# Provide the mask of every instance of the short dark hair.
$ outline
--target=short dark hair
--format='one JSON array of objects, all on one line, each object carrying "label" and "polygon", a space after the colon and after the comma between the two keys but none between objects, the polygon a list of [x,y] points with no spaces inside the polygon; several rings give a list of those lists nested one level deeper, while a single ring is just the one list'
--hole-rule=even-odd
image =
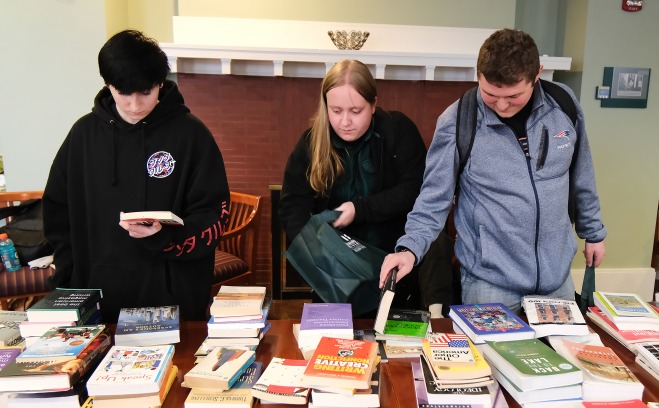
[{"label": "short dark hair", "polygon": [[514,85],[525,79],[533,83],[539,72],[540,66],[538,49],[532,37],[523,31],[505,28],[495,32],[486,39],[480,49],[477,64],[477,76],[483,75],[488,82],[494,85]]},{"label": "short dark hair", "polygon": [[170,71],[167,56],[155,40],[146,36],[141,31],[131,30],[124,30],[112,36],[104,45],[99,52],[98,57],[99,71],[106,85],[111,85],[123,93],[131,93],[145,91],[163,83]]}]

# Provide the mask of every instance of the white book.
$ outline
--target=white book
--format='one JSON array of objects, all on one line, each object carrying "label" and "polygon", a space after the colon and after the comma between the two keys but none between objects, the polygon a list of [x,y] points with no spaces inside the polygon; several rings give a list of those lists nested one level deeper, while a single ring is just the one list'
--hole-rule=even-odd
[{"label": "white book", "polygon": [[120,214],[120,221],[129,221],[148,226],[152,225],[155,220],[164,225],[169,225],[184,226],[184,221],[179,216],[170,211],[142,211],[138,212],[129,212]]},{"label": "white book", "polygon": [[539,296],[524,296],[523,301],[524,314],[526,314],[528,323],[535,332],[537,338],[552,335],[587,335],[589,331],[587,324],[577,304],[574,300],[569,300]]},{"label": "white book", "polygon": [[224,285],[221,286],[210,307],[210,314],[217,317],[256,315],[262,313],[262,308],[265,300],[266,290],[266,286],[232,286]]}]

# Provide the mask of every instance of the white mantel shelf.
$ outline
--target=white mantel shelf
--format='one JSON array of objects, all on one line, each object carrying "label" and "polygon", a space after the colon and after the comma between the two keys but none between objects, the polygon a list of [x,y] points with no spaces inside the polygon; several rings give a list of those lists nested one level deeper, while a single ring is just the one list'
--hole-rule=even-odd
[{"label": "white mantel shelf", "polygon": [[[368,65],[376,79],[447,81],[476,81],[476,61],[480,45],[495,29],[486,29],[320,22],[311,21],[241,19],[174,16],[174,42],[159,44],[168,56],[172,72],[231,75],[279,76],[322,78],[335,63],[344,59],[357,59]],[[356,30],[369,30],[370,36],[361,50],[337,50],[327,36],[327,31],[335,29]],[[551,80],[555,70],[570,70],[571,58],[542,56],[541,63],[544,67],[542,78]]]},{"label": "white mantel shelf", "polygon": [[[415,53],[384,51],[301,49],[191,45],[168,43],[160,43],[161,47],[168,57],[172,72],[179,72],[228,75],[233,74],[275,76],[322,77],[337,62],[344,59],[357,59],[374,68],[374,76],[378,79],[476,81],[476,55],[435,53]],[[543,76],[551,79],[555,70],[569,70],[572,58],[541,56],[541,63],[544,67]]]}]

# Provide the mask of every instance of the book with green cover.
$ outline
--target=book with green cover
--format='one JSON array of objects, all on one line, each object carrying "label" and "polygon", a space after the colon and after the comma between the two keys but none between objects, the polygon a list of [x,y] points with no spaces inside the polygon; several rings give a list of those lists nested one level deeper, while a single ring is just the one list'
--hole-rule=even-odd
[{"label": "book with green cover", "polygon": [[376,332],[376,339],[381,340],[407,340],[416,339],[420,344],[431,329],[430,322],[430,313],[426,310],[407,309],[391,308],[385,324],[384,332],[381,334]]},{"label": "book with green cover", "polygon": [[583,382],[583,377],[580,369],[537,338],[509,341],[488,341],[483,345],[479,346],[486,360],[497,369],[521,390],[525,391],[571,385]]}]

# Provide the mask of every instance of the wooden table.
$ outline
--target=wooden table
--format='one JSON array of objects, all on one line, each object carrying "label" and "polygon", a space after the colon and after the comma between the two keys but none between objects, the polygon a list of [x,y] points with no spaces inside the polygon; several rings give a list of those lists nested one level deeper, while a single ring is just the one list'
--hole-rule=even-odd
[{"label": "wooden table", "polygon": [[[190,390],[181,386],[184,374],[192,368],[195,360],[194,353],[207,335],[207,326],[205,322],[181,322],[181,341],[176,347],[174,362],[179,367],[179,374],[162,408],[181,408]],[[409,359],[399,359],[383,363],[381,375],[381,408],[417,408],[410,363],[415,360]],[[298,349],[292,333],[292,323],[299,323],[299,320],[273,320],[271,329],[261,342],[257,349],[257,360],[262,361],[265,367],[273,357],[302,359],[302,355]],[[605,345],[611,347],[630,368],[646,387],[643,396],[643,401],[659,401],[659,382],[634,362],[635,355],[599,328],[592,327],[600,336]],[[434,319],[432,323],[434,331],[441,331],[452,332],[452,325],[449,318]],[[355,320],[355,328],[372,328],[372,321],[366,320]],[[508,402],[511,408],[520,406],[503,390]],[[255,408],[261,404],[256,399]]]}]

